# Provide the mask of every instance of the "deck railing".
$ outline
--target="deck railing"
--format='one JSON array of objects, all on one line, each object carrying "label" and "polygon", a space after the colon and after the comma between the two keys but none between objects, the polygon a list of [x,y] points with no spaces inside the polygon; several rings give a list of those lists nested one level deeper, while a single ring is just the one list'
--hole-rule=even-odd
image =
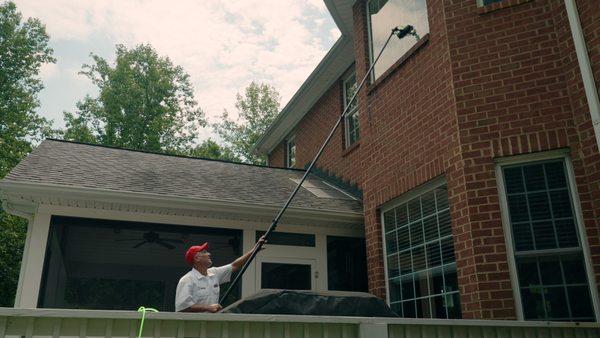
[{"label": "deck railing", "polygon": [[[197,337],[208,338],[212,337],[235,338],[330,338],[414,338],[418,337],[445,338],[505,338],[519,337],[528,338],[569,338],[600,338],[600,323],[575,323],[455,320],[401,319],[379,318],[277,315],[213,314],[165,313],[147,313],[142,337]],[[0,338],[13,337],[137,337],[141,316],[139,312],[123,311],[68,310],[58,309],[26,309],[0,308]]]}]

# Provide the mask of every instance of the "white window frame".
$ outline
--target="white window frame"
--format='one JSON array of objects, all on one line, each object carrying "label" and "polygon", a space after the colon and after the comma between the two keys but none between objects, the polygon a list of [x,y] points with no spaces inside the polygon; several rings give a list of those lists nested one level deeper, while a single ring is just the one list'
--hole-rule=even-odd
[{"label": "white window frame", "polygon": [[497,185],[501,210],[501,216],[508,258],[509,270],[515,303],[517,319],[523,321],[524,319],[523,307],[519,285],[514,246],[504,179],[502,168],[511,165],[516,165],[548,160],[556,160],[560,159],[564,161],[568,183],[568,187],[570,191],[579,239],[582,249],[586,271],[596,322],[600,321],[600,307],[598,296],[597,286],[591,259],[591,254],[587,237],[584,226],[579,196],[575,182],[573,165],[569,155],[569,149],[559,149],[550,151],[532,154],[519,155],[503,158],[499,158],[495,160],[496,165],[495,169]]},{"label": "white window frame", "polygon": [[[296,163],[296,155],[297,151],[296,148],[295,135],[291,136],[286,140],[285,145],[285,157],[286,167],[289,168],[294,168],[294,167]],[[293,163],[291,163],[290,148],[290,143],[293,143],[294,150],[294,154]]]},{"label": "white window frame", "polygon": [[[384,213],[393,209],[427,192],[447,184],[444,176],[440,176],[429,181],[405,193],[397,198],[382,205],[379,211],[381,222],[381,233],[383,245],[384,274],[386,290],[386,303],[391,306],[387,257],[387,244],[385,238],[385,222]],[[433,320],[430,318],[423,318],[429,320]],[[445,320],[453,320],[451,319],[442,319]]]},{"label": "white window frame", "polygon": [[[344,117],[344,128],[345,144],[346,148],[351,146],[356,143],[360,140],[360,136],[358,134],[355,142],[350,142],[350,118],[354,116],[359,114],[358,100],[358,96],[356,96],[354,101],[356,102],[354,109],[349,110]],[[343,93],[343,109],[347,109],[346,108],[349,102],[348,101],[350,98],[347,97],[347,84],[352,76],[354,76],[354,82],[357,83],[356,74],[354,66],[344,78],[342,87]],[[359,126],[359,132],[360,134],[360,124]]]}]

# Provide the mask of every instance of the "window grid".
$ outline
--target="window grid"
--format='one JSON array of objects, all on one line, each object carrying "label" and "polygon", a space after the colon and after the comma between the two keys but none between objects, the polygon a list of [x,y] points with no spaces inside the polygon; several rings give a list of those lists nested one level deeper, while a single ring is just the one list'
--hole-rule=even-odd
[{"label": "window grid", "polygon": [[294,167],[296,162],[296,151],[295,138],[292,137],[287,140],[286,145],[286,155],[287,167],[290,168]]},{"label": "window grid", "polygon": [[[530,163],[503,167],[510,220],[519,285],[525,319],[563,320],[574,321],[591,321],[595,320],[583,260],[583,252],[577,232],[573,211],[572,198],[568,184],[564,160],[556,160]],[[574,278],[565,272],[565,265],[569,262],[580,265],[579,282],[571,283],[567,280]],[[515,230],[521,225],[527,225],[531,239],[531,245],[527,245],[527,239],[522,239],[523,233]],[[587,297],[572,297],[571,292],[578,292],[573,288],[583,288],[587,289]],[[566,193],[569,202],[561,206],[562,200],[553,197],[553,192]],[[570,221],[561,233],[557,225],[561,221]],[[523,211],[516,202],[524,202],[527,219],[523,219]],[[533,195],[546,197],[537,201],[537,205],[532,205]],[[552,225],[536,232],[536,224]],[[552,280],[548,281],[548,275],[560,278],[560,281]],[[530,185],[539,185],[543,183],[543,187],[531,189]],[[513,217],[520,220],[513,222]],[[536,272],[533,276],[530,271]],[[551,175],[555,181],[550,180]]]},{"label": "window grid", "polygon": [[344,104],[343,109],[349,106],[348,112],[346,114],[345,119],[345,142],[347,147],[358,141],[360,128],[359,126],[358,99],[356,96],[350,103],[349,101],[355,93],[357,89],[356,76],[355,72],[353,71],[343,82],[343,102]]},{"label": "window grid", "polygon": [[[388,280],[390,287],[390,305],[400,316],[407,317],[444,318],[460,318],[459,292],[457,287],[455,258],[450,225],[449,208],[447,202],[447,194],[444,187],[427,192],[412,200],[384,213],[384,220],[388,266]],[[441,279],[441,290],[435,290],[434,278]],[[457,312],[449,313],[449,306],[457,306]],[[454,273],[453,281],[447,280],[447,273]],[[411,209],[418,205],[417,217]],[[431,199],[428,203],[434,205],[426,205],[423,199]],[[451,284],[455,286],[456,290],[449,291]],[[407,263],[410,267],[405,270]]]}]

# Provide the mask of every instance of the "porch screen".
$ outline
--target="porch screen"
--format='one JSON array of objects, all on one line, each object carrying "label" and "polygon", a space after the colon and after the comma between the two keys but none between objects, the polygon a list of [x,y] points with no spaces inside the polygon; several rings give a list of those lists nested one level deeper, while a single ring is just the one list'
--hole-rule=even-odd
[{"label": "porch screen", "polygon": [[435,318],[461,318],[460,300],[457,282],[456,268],[446,185],[428,191],[383,213],[389,294],[390,306],[400,317]]},{"label": "porch screen", "polygon": [[[140,306],[153,307],[161,311],[174,311],[175,292],[178,279],[191,269],[184,260],[184,254],[189,245],[200,244],[208,240],[215,267],[229,263],[241,254],[242,232],[238,230],[105,220],[61,217],[52,218],[38,307],[47,308],[100,309],[113,310],[136,310]],[[232,293],[232,297],[226,303],[231,303],[239,298],[241,285]]]}]

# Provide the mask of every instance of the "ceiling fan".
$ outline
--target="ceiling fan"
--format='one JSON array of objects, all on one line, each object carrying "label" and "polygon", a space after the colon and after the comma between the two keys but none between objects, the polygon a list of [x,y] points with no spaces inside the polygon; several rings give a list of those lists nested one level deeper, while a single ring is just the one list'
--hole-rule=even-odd
[{"label": "ceiling fan", "polygon": [[150,232],[145,232],[142,236],[142,240],[138,239],[120,239],[116,241],[140,241],[131,248],[137,248],[147,243],[153,244],[151,243],[157,244],[169,249],[173,249],[176,247],[169,243],[183,243],[183,241],[178,239],[169,239],[161,238],[159,234],[153,231],[148,231]]}]

